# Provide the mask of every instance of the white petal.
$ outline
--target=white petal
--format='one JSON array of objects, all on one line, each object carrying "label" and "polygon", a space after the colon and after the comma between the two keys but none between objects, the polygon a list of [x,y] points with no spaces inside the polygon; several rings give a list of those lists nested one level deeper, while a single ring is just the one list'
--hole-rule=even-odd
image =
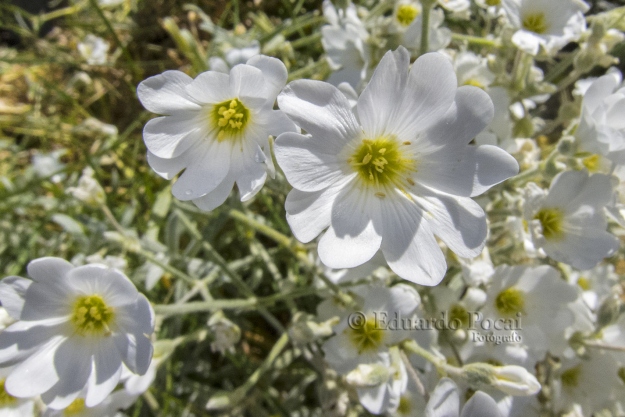
[{"label": "white petal", "polygon": [[335,183],[345,175],[342,169],[346,162],[339,161],[335,154],[328,153],[329,149],[324,149],[322,138],[305,136],[295,133],[283,133],[276,141],[275,152],[276,160],[285,173],[288,181],[293,187],[302,191],[313,192],[326,188]]},{"label": "white petal", "polygon": [[89,376],[92,371],[92,356],[93,348],[92,341],[88,341],[79,336],[75,336],[67,339],[59,346],[54,355],[54,366],[59,379],[57,383],[42,395],[42,399],[49,407],[59,409],[67,407],[78,395],[86,387]]},{"label": "white petal", "polygon": [[55,352],[59,346],[66,338],[62,336],[56,336],[43,345],[32,355],[16,366],[6,380],[5,385],[6,390],[12,395],[18,397],[32,397],[40,394],[48,390],[59,381],[54,363]]},{"label": "white petal", "polygon": [[288,77],[287,70],[283,62],[275,58],[262,55],[255,55],[247,61],[247,65],[253,66],[261,70],[265,79],[268,84],[264,87],[266,88],[268,97],[276,99],[275,98],[285,85]]},{"label": "white petal", "polygon": [[236,183],[240,194],[240,198],[242,202],[250,201],[260,190],[266,181],[267,173],[263,166],[259,166],[251,166],[237,178]]},{"label": "white petal", "polygon": [[294,189],[287,196],[285,205],[287,213],[287,220],[296,238],[303,243],[307,243],[316,237],[331,224],[332,205],[345,183],[340,183],[321,191],[310,193],[304,192]]},{"label": "white petal", "polygon": [[484,247],[487,234],[486,216],[481,207],[475,202],[469,198],[460,198],[435,192],[422,188],[416,199],[425,211],[424,220],[431,226],[431,230],[456,254],[465,258],[473,258],[479,255]]},{"label": "white petal", "polygon": [[19,321],[11,325],[0,333],[0,363],[4,366],[9,366],[18,362],[26,358],[37,349],[51,339],[60,334],[66,329],[66,324],[67,318],[61,319],[49,319],[35,322]]},{"label": "white petal", "polygon": [[137,89],[137,95],[143,106],[148,110],[154,113],[161,114],[172,114],[199,110],[200,106],[191,99],[187,94],[185,90],[186,85],[192,82],[192,78],[179,71],[165,71],[164,73],[149,78],[140,83]]},{"label": "white petal", "polygon": [[102,402],[115,388],[119,381],[122,369],[122,361],[114,342],[111,338],[106,338],[99,343],[94,354],[94,369],[89,378],[87,394],[85,398],[85,403],[87,407],[92,407]]},{"label": "white petal", "polygon": [[228,173],[230,166],[231,154],[231,150],[228,143],[223,143],[211,142],[203,151],[203,153],[198,155],[193,164],[187,167],[172,187],[172,192],[175,197],[184,201],[196,199],[212,191],[221,183]]},{"label": "white petal", "polygon": [[521,50],[533,56],[537,55],[539,51],[541,42],[541,38],[531,32],[521,29],[514,33],[512,38],[512,42]]},{"label": "white petal", "polygon": [[599,230],[592,228],[586,228],[574,233],[564,233],[563,239],[553,242],[547,241],[543,247],[548,256],[558,261],[567,263],[580,270],[587,270],[593,268],[602,260],[607,257],[612,256],[619,247],[619,240],[613,235],[603,230]]},{"label": "white petal", "polygon": [[192,201],[199,208],[205,211],[211,211],[223,204],[230,194],[234,185],[234,178],[230,173],[224,180],[212,191],[201,197]]},{"label": "white petal", "polygon": [[570,212],[574,211],[582,205],[586,205],[598,208],[606,205],[612,200],[613,194],[612,182],[609,176],[600,174],[589,175],[588,171],[584,170],[580,171],[566,171],[559,174],[553,179],[548,195],[543,204],[546,207],[560,207],[564,206]]},{"label": "white petal", "polygon": [[444,119],[430,128],[424,135],[429,140],[437,144],[467,144],[488,126],[492,119],[494,114],[494,109],[492,101],[489,95],[479,88],[470,86],[463,86],[457,89],[454,103],[445,115]]},{"label": "white petal", "polygon": [[498,408],[497,404],[493,398],[481,391],[477,391],[465,405],[462,411],[461,417],[503,417]]},{"label": "white petal", "polygon": [[370,260],[380,248],[382,237],[375,229],[366,211],[367,203],[367,197],[356,188],[349,191],[345,188],[337,197],[332,208],[331,225],[321,239],[318,246],[319,257],[324,264],[332,268],[350,268],[358,266]]},{"label": "white petal", "polygon": [[599,78],[593,82],[584,95],[583,104],[584,109],[592,113],[601,103],[604,99],[611,95],[621,82],[622,77],[618,71],[614,71]]},{"label": "white petal", "polygon": [[361,130],[346,98],[337,88],[327,83],[310,80],[298,80],[288,84],[278,97],[279,107],[288,117],[319,141],[328,154],[337,154],[342,150],[344,145],[352,139],[361,135]]},{"label": "white petal", "polygon": [[379,219],[374,219],[375,224],[381,226],[383,239],[381,249],[390,268],[400,277],[421,285],[437,285],[442,279],[446,270],[446,262],[441,250],[435,239],[432,231],[428,224],[422,220],[422,215],[416,205],[404,198],[400,197],[381,205],[382,209]]},{"label": "white petal", "polygon": [[458,417],[460,403],[458,389],[455,383],[450,378],[443,378],[438,383],[429,400],[425,410],[425,417]]},{"label": "white petal", "polygon": [[396,109],[393,120],[389,122],[393,129],[388,133],[394,133],[402,140],[413,140],[416,133],[421,132],[440,121],[446,114],[454,102],[457,89],[457,79],[450,60],[440,53],[427,53],[416,60],[412,67],[400,102],[396,104]]},{"label": "white petal", "polygon": [[[147,153],[147,161],[151,168],[159,175],[164,178],[169,180],[172,179],[192,161],[192,157],[186,152],[175,158],[160,158],[149,151]],[[189,148],[193,150],[193,147]]]},{"label": "white petal", "polygon": [[215,71],[208,71],[200,74],[190,83],[186,86],[185,90],[190,97],[203,104],[215,104],[230,100],[235,97],[229,87],[229,75]]},{"label": "white petal", "polygon": [[20,318],[20,315],[24,305],[25,295],[26,291],[33,282],[33,281],[23,278],[14,276],[4,278],[0,283],[0,300],[1,304],[7,311],[10,316],[16,320]]},{"label": "white petal", "polygon": [[65,274],[75,267],[72,264],[63,259],[51,257],[45,257],[33,260],[28,264],[27,269],[28,275],[35,281],[42,282],[47,281],[51,283],[56,283],[65,279]]},{"label": "white petal", "polygon": [[266,82],[261,70],[249,65],[241,64],[235,66],[231,69],[229,83],[230,89],[234,96],[239,98],[247,107],[256,107],[261,106],[267,101],[268,95],[266,88]]},{"label": "white petal", "polygon": [[161,158],[174,158],[180,156],[193,145],[196,141],[205,140],[209,134],[208,130],[208,126],[204,127],[197,120],[197,114],[186,114],[183,116],[168,116],[155,118],[148,121],[145,126],[143,132],[144,143],[149,151]]},{"label": "white petal", "polygon": [[107,268],[102,268],[92,264],[78,267],[73,270],[68,276],[68,282],[76,291],[82,294],[97,294],[103,297],[107,305],[114,307],[130,304],[135,302],[138,295],[138,291],[132,282],[123,274],[115,269]]},{"label": "white petal", "polygon": [[[68,299],[72,293],[67,286],[50,285],[46,282],[42,282],[31,285],[26,292],[24,300],[24,305],[19,319],[30,321],[42,320],[55,317],[64,317],[69,315],[71,311],[71,305],[68,305]],[[73,270],[68,273],[69,277]]]},{"label": "white petal", "polygon": [[388,51],[384,56],[377,67],[369,83],[360,96],[357,105],[359,119],[366,134],[376,138],[387,133],[395,133],[395,120],[394,116],[397,112],[398,102],[404,93],[408,76],[408,69],[410,58],[408,51],[401,46],[394,52]]},{"label": "white petal", "polygon": [[300,131],[296,124],[292,121],[280,110],[270,110],[263,114],[262,127],[267,131],[269,135],[276,137],[281,134],[286,132],[290,132],[299,133]]},{"label": "white petal", "polygon": [[518,162],[512,156],[502,149],[498,147],[490,145],[482,145],[474,148],[475,155],[476,171],[473,180],[473,187],[471,193],[472,197],[478,196],[489,189],[493,186],[500,183],[513,176],[518,174],[519,170]]},{"label": "white petal", "polygon": [[125,306],[116,310],[116,323],[122,333],[113,335],[115,343],[124,363],[132,372],[142,375],[146,372],[152,358],[153,349],[150,337],[154,329],[154,313],[147,299],[140,293],[136,304],[129,306]]}]

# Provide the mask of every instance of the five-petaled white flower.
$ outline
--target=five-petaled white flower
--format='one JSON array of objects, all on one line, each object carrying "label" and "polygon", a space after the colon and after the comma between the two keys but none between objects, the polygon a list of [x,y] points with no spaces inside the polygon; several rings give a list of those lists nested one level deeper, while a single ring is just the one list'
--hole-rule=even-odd
[{"label": "five-petaled white flower", "polygon": [[548,256],[557,261],[567,263],[578,269],[585,270],[593,268],[604,258],[612,255],[619,247],[619,240],[606,230],[607,226],[604,209],[613,199],[614,193],[611,177],[603,174],[589,175],[588,170],[562,172],[555,177],[547,193],[532,183],[528,184],[526,202],[524,212],[525,219],[528,223],[534,245],[543,249]]},{"label": "five-petaled white flower", "polygon": [[148,301],[121,272],[99,264],[93,264],[76,267],[60,258],[41,258],[30,262],[27,269],[32,280],[16,277],[5,278],[0,284],[0,300],[17,322],[0,332],[0,366],[15,366],[5,380],[5,390],[15,397],[31,397],[37,395],[52,409],[63,409],[79,397],[84,395],[86,406],[92,407],[103,401],[119,383],[123,363],[136,374],[145,374],[151,360],[153,350],[150,336],[154,327],[154,313]]},{"label": "five-petaled white flower", "polygon": [[510,155],[493,145],[473,146],[468,143],[489,124],[494,109],[489,96],[479,88],[468,86],[459,87],[451,63],[440,53],[427,54],[417,59],[409,73],[409,53],[402,47],[386,54],[359,99],[354,114],[345,96],[332,85],[318,81],[300,80],[290,83],[278,97],[279,107],[310,135],[283,133],[276,141],[276,157],[288,180],[294,187],[286,201],[287,219],[296,238],[307,243],[327,228],[317,247],[321,261],[331,268],[351,268],[365,263],[380,249],[392,270],[401,277],[423,285],[438,285],[446,270],[446,262],[435,235],[459,256],[470,258],[477,256],[483,248],[487,231],[484,210],[470,198],[517,173],[518,165]]},{"label": "five-petaled white flower", "polygon": [[509,22],[517,30],[512,37],[512,42],[520,49],[532,55],[537,55],[542,47],[548,54],[553,54],[570,42],[578,40],[582,33],[586,28],[586,22],[583,14],[590,8],[583,0],[502,0],[502,4]]},{"label": "five-petaled white flower", "polygon": [[269,136],[289,131],[296,132],[298,128],[278,110],[273,110],[275,99],[287,80],[287,70],[280,60],[261,55],[250,58],[247,63],[234,66],[229,74],[213,71],[203,72],[194,79],[179,71],[168,71],[143,81],[138,88],[138,97],[145,108],[152,112],[167,115],[149,121],[144,128],[143,134],[148,153],[148,163],[161,176],[170,179],[184,169],[172,189],[174,196],[181,200],[192,200],[201,209],[209,211],[223,204],[236,182],[243,202],[250,199],[263,187],[268,171],[273,174],[273,166],[269,148]]}]

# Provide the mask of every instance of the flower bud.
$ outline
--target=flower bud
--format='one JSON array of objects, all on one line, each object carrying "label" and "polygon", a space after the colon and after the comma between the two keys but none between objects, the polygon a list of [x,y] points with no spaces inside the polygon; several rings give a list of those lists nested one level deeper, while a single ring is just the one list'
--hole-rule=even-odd
[{"label": "flower bud", "polygon": [[211,349],[213,352],[218,351],[223,354],[226,351],[234,352],[234,346],[240,339],[241,335],[241,331],[239,327],[224,316],[223,312],[218,311],[209,318],[207,325],[213,332],[214,336],[214,340],[211,344]]},{"label": "flower bud", "polygon": [[338,324],[340,318],[336,317],[330,318],[329,320],[319,323],[309,319],[303,315],[299,315],[294,318],[294,322],[289,329],[289,336],[294,343],[307,344],[313,342],[318,339],[331,336],[333,333],[333,327]]},{"label": "flower bud", "polygon": [[390,371],[386,366],[380,363],[375,363],[373,364],[362,364],[347,374],[346,379],[347,383],[357,388],[366,388],[375,387],[387,381],[390,376]]},{"label": "flower bud", "polygon": [[512,396],[527,396],[535,394],[541,389],[541,385],[534,376],[523,367],[513,365],[499,366],[494,366],[483,363],[476,363],[467,365],[462,368],[463,375],[472,388],[479,389],[485,386],[492,386]]},{"label": "flower bud", "polygon": [[68,187],[67,192],[79,200],[90,206],[96,207],[104,204],[106,199],[105,193],[103,189],[96,179],[92,177],[94,173],[90,167],[86,167],[83,172],[78,182],[78,187]]}]

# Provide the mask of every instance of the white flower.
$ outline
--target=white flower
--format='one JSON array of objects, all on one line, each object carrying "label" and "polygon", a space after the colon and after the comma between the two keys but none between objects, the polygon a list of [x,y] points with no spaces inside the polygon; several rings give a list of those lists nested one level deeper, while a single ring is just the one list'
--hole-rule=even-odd
[{"label": "white flower", "polygon": [[322,347],[327,362],[336,370],[341,373],[345,373],[355,368],[359,363],[375,362],[380,352],[387,352],[389,346],[416,335],[415,333],[402,328],[402,319],[413,319],[417,308],[420,304],[419,294],[412,288],[401,284],[390,288],[382,287],[362,287],[358,292],[363,298],[359,311],[350,311],[350,315],[345,314],[334,329],[336,335],[326,341]]},{"label": "white flower", "polygon": [[623,384],[618,375],[619,365],[611,355],[594,349],[587,359],[579,359],[563,360],[562,366],[555,376],[554,402],[557,411],[567,411],[575,404],[580,404],[584,416],[589,416],[596,412],[601,411],[610,402],[622,397],[625,392]]},{"label": "white flower", "polygon": [[371,363],[361,364],[346,376],[346,381],[350,384],[357,388],[358,397],[363,406],[370,412],[374,414],[379,414],[387,412],[393,413],[398,409],[401,400],[401,396],[406,390],[408,383],[408,375],[404,364],[399,356],[398,349],[395,347],[391,353],[387,352],[379,353],[376,361]]},{"label": "white flower", "polygon": [[429,400],[425,409],[425,417],[503,417],[497,406],[497,403],[488,395],[482,391],[478,391],[469,399],[460,412],[460,394],[457,386],[450,378],[443,378],[438,383]]},{"label": "white flower", "polygon": [[[582,113],[580,123],[575,133],[581,151],[604,156],[619,164],[625,164],[625,124],[622,116],[625,112],[625,89],[622,84],[622,74],[615,68],[607,74],[595,80],[584,93],[582,107]],[[591,169],[587,164],[593,160],[588,158],[584,160],[587,167]]]},{"label": "white flower", "polygon": [[[84,391],[85,405],[92,407],[103,401],[117,385],[124,364],[135,373],[142,374],[146,372],[152,356],[152,345],[149,337],[154,327],[152,308],[146,299],[122,273],[98,264],[76,267],[60,258],[41,258],[28,263],[28,272],[33,281],[15,277],[7,277],[1,282],[15,287],[14,293],[0,291],[0,299],[4,305],[8,293],[9,312],[20,320],[0,333],[0,363],[4,366],[15,366],[6,380],[5,387],[10,394],[21,398],[39,395],[50,408],[59,409],[67,407]],[[14,298],[25,289],[23,307],[20,312]]]},{"label": "white flower", "polygon": [[83,170],[81,177],[79,179],[77,187],[71,187],[67,188],[66,192],[74,197],[90,206],[96,207],[105,203],[106,195],[102,187],[97,180],[93,177],[94,173],[93,168],[88,167]]},{"label": "white flower", "polygon": [[239,48],[235,47],[228,49],[225,53],[225,60],[218,57],[211,57],[209,60],[209,66],[211,70],[228,74],[231,68],[239,64],[243,64],[253,57],[260,54],[261,50],[260,44],[257,40],[253,40],[249,45],[246,45]]},{"label": "white flower", "polygon": [[79,52],[87,62],[89,65],[102,65],[106,63],[107,57],[107,53],[110,47],[109,43],[103,39],[92,34],[88,34],[82,42],[78,43],[77,48]]},{"label": "white flower", "polygon": [[555,53],[568,43],[579,39],[580,35],[587,28],[583,13],[590,8],[583,0],[502,0],[502,4],[511,25],[517,30],[512,37],[512,42],[520,49],[532,55],[537,55],[542,46],[549,54]]},{"label": "white flower", "polygon": [[286,82],[287,72],[283,62],[263,55],[256,55],[245,64],[233,66],[229,75],[213,71],[204,72],[193,79],[180,71],[168,71],[143,81],[138,88],[139,99],[149,111],[167,115],[150,120],[144,128],[143,135],[148,152],[148,163],[160,175],[169,180],[180,171],[185,169],[171,189],[174,195],[181,200],[191,200],[203,210],[211,210],[223,204],[236,182],[243,202],[251,199],[262,187],[269,171],[273,172],[268,137],[287,131],[297,131],[297,127],[278,110],[273,110],[274,99]]},{"label": "white flower", "polygon": [[[567,304],[576,300],[578,296],[576,289],[561,279],[560,274],[554,268],[547,266],[532,267],[518,266],[511,267],[502,266],[497,268],[488,291],[487,303],[481,311],[485,320],[489,319],[493,323],[497,320],[512,320],[516,327],[521,327],[518,331],[527,350],[536,352],[538,357],[549,350],[554,354],[559,354],[567,347],[564,338],[565,329],[573,323],[573,313],[567,308]],[[510,333],[508,329],[485,329],[496,334]]]},{"label": "white flower", "polygon": [[336,9],[330,0],[323,0],[323,13],[329,24],[321,27],[322,38],[321,42],[326,53],[329,66],[334,71],[328,81],[334,85],[346,82],[357,89],[361,82],[366,78],[369,65],[370,54],[367,42],[369,34],[358,16],[354,5],[350,4],[344,9]]},{"label": "white flower", "polygon": [[[444,11],[438,8],[433,8],[430,12],[429,48],[429,52],[438,51],[446,47],[451,41],[451,30],[443,25],[445,18]],[[410,50],[413,55],[417,55],[420,49],[422,26],[423,20],[419,5],[417,9],[419,12],[407,27],[404,32],[401,44]],[[412,4],[417,3],[413,1]]]},{"label": "white flower", "polygon": [[241,335],[241,331],[239,327],[225,316],[222,311],[219,311],[210,316],[207,324],[208,328],[212,330],[214,338],[214,340],[211,344],[211,351],[215,352],[218,351],[223,354],[227,351],[234,354],[234,346],[239,342]]},{"label": "white flower", "polygon": [[10,367],[8,368],[0,368],[0,417],[35,417],[35,411],[34,409],[35,405],[33,398],[18,398],[13,396],[6,391],[5,386],[6,379],[12,370],[14,368]]},{"label": "white flower", "polygon": [[366,263],[380,249],[392,270],[401,277],[423,285],[438,285],[446,270],[445,259],[434,237],[436,235],[459,256],[470,258],[477,256],[483,248],[487,232],[484,212],[471,198],[519,172],[515,159],[497,147],[468,145],[470,141],[489,123],[493,113],[492,102],[482,90],[468,86],[458,88],[453,68],[447,58],[439,54],[427,54],[419,58],[408,73],[409,53],[402,47],[385,55],[364,92],[360,95],[356,109],[358,120],[344,95],[332,85],[318,81],[300,80],[290,83],[277,99],[281,109],[311,136],[285,133],[276,140],[276,157],[288,180],[294,187],[286,199],[287,219],[295,236],[302,242],[309,242],[327,228],[317,247],[321,261],[331,268],[351,268]]},{"label": "white flower", "polygon": [[596,311],[602,301],[613,294],[613,288],[618,284],[618,277],[614,270],[614,266],[609,264],[599,265],[587,271],[582,272],[578,271],[571,271],[568,277],[568,282],[578,287],[582,293],[583,300],[592,311]]},{"label": "white flower", "polygon": [[602,174],[589,175],[587,170],[562,172],[555,177],[547,193],[533,184],[529,184],[527,191],[528,197],[525,205],[524,216],[528,224],[535,246],[543,248],[547,255],[557,261],[567,263],[578,269],[585,270],[593,268],[604,258],[612,255],[619,247],[618,239],[606,231],[607,224],[603,210],[613,197],[612,178]]},{"label": "white flower", "polygon": [[67,149],[61,149],[47,153],[35,153],[32,158],[32,169],[41,178],[50,177],[50,181],[54,183],[58,183],[65,178],[65,174],[60,172],[65,168],[65,164],[60,161],[60,157],[67,153]]}]

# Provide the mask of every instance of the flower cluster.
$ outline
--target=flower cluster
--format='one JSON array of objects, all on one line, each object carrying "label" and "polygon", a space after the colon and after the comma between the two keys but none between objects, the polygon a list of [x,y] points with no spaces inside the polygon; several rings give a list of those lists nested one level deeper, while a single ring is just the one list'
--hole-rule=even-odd
[{"label": "flower cluster", "polygon": [[[365,415],[450,417],[620,416],[625,414],[625,93],[622,70],[625,7],[591,6],[582,0],[447,0],[335,1],[285,2],[278,8],[234,2],[219,12],[222,25],[198,6],[185,5],[186,19],[170,15],[158,21],[171,39],[157,45],[154,35],[143,50],[129,41],[147,13],[131,1],[93,1],[91,15],[104,23],[103,38],[80,30],[55,39],[77,67],[54,105],[42,107],[37,87],[15,96],[36,98],[21,106],[0,99],[0,112],[15,115],[34,110],[25,123],[68,103],[82,109],[58,127],[59,146],[32,150],[30,137],[15,137],[15,167],[33,156],[23,180],[7,177],[0,161],[1,204],[10,214],[0,218],[0,255],[7,277],[0,281],[0,415],[109,416],[134,405],[134,414],[197,415],[205,412],[232,415]],[[135,119],[119,116],[119,105],[91,105],[107,95],[134,99]],[[0,63],[0,91],[14,91],[2,82],[18,79]],[[5,131],[36,136],[44,126]],[[102,120],[119,117],[114,127],[91,116],[103,108]],[[76,3],[58,13],[83,13],[82,4]],[[28,85],[44,75],[35,71],[25,76]]]}]

